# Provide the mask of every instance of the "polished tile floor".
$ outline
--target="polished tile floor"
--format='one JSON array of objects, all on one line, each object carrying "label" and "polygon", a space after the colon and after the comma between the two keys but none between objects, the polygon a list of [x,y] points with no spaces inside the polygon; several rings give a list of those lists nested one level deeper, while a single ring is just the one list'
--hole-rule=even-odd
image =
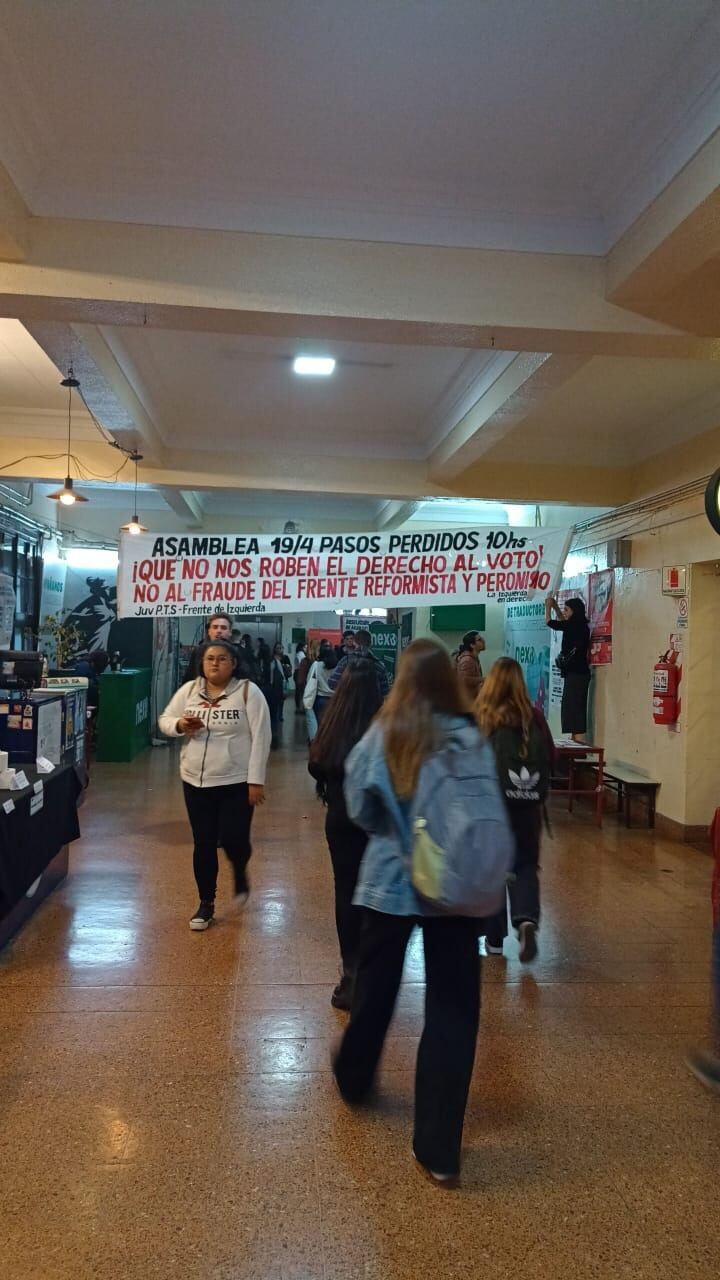
[{"label": "polished tile floor", "polygon": [[[175,750],[157,749],[128,766],[97,766],[82,817],[83,839],[72,850],[70,878],[0,958],[0,1270],[3,1280],[71,1280],[181,1276],[200,1280],[368,1280],[533,1277],[716,1278],[720,1273],[720,1100],[706,1095],[683,1067],[683,1049],[706,1034],[710,859],[609,821],[600,835],[586,815],[555,814],[555,837],[545,845],[543,953],[531,970],[520,969],[515,956],[484,961],[484,1009],[467,1128],[463,1187],[456,1193],[440,1192],[419,1178],[409,1156],[413,1060],[422,1011],[421,958],[413,947],[386,1056],[378,1105],[359,1115],[344,1109],[331,1084],[328,1053],[343,1021],[328,1005],[336,968],[329,865],[322,837],[322,814],[305,771],[300,719],[287,719],[285,748],[272,762],[268,804],[256,822],[252,899],[245,913],[197,936],[186,925],[195,901]],[[231,886],[224,868],[220,908]]]}]

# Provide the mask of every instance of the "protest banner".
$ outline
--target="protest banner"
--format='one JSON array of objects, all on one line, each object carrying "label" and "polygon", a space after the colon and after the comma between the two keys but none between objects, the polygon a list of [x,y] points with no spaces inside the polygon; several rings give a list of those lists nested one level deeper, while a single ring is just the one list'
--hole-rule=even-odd
[{"label": "protest banner", "polygon": [[481,526],[416,532],[287,535],[121,534],[118,576],[118,611],[120,618],[201,616],[222,608],[235,615],[324,610],[493,602],[505,604],[544,597],[562,565],[567,538],[566,530]]}]

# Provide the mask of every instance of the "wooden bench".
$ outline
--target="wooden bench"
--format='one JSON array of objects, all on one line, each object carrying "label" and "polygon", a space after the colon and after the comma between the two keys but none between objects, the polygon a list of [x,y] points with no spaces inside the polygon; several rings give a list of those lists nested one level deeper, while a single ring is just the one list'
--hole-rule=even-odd
[{"label": "wooden bench", "polygon": [[651,830],[655,825],[656,794],[660,783],[641,772],[619,762],[607,762],[604,768],[604,785],[617,793],[618,801],[617,808],[618,814],[625,814],[625,824],[629,829],[631,825],[631,802],[634,797],[639,796],[647,803],[648,817],[648,826]]}]

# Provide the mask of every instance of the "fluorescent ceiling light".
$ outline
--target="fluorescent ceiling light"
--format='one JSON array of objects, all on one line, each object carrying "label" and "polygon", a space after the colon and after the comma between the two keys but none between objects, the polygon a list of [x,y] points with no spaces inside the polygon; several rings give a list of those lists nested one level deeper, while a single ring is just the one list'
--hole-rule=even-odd
[{"label": "fluorescent ceiling light", "polygon": [[301,355],[295,358],[293,362],[293,371],[297,374],[303,376],[331,376],[336,366],[336,359],[329,357],[320,357]]}]

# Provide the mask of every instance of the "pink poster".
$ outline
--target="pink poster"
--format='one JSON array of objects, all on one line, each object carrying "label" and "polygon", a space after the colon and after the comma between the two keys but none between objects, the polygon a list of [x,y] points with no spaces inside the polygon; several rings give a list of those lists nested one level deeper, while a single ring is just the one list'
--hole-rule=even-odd
[{"label": "pink poster", "polygon": [[591,665],[604,665],[612,662],[612,646],[614,587],[615,574],[613,568],[589,574],[589,620],[591,637],[590,658]]}]

